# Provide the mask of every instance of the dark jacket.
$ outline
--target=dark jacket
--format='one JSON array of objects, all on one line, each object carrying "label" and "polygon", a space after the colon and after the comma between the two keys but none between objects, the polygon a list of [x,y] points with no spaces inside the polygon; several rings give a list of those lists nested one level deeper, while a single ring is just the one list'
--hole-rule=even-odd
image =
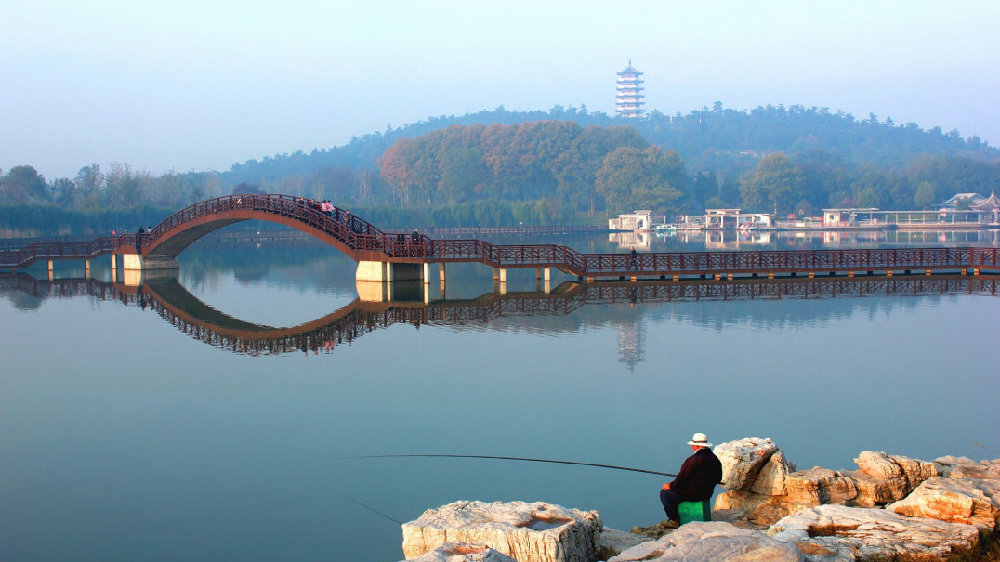
[{"label": "dark jacket", "polygon": [[670,484],[670,489],[678,494],[682,501],[700,501],[710,499],[716,485],[722,480],[722,468],[721,463],[714,453],[708,448],[702,448],[695,452],[685,460],[677,476]]}]

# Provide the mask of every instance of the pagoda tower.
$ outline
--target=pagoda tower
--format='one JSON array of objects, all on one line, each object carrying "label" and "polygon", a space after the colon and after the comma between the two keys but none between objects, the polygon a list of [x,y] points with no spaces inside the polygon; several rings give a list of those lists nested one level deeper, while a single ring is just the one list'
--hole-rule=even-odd
[{"label": "pagoda tower", "polygon": [[644,89],[642,85],[644,81],[640,77],[643,73],[633,68],[629,58],[628,65],[624,70],[617,73],[616,102],[616,116],[627,118],[637,118],[642,117],[644,112],[642,108],[644,95],[640,92]]}]

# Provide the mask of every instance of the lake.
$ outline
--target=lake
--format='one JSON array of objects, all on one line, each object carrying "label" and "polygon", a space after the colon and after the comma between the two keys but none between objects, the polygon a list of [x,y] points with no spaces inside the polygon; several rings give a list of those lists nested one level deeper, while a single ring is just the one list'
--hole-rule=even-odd
[{"label": "lake", "polygon": [[[402,289],[394,306],[358,304],[353,263],[333,249],[315,243],[226,244],[201,241],[181,254],[178,278],[153,283],[141,297],[110,284],[109,258],[95,259],[92,282],[82,282],[83,264],[57,261],[53,284],[39,265],[19,277],[0,280],[0,334],[3,344],[0,402],[0,560],[401,560],[399,523],[455,500],[544,501],[600,512],[606,526],[623,529],[663,519],[657,493],[665,478],[600,468],[491,460],[351,457],[412,453],[517,456],[612,464],[674,473],[691,450],[684,444],[699,430],[715,444],[748,436],[771,437],[799,467],[851,468],[861,450],[880,450],[926,460],[949,454],[979,459],[1000,457],[1000,388],[996,381],[995,329],[1000,307],[993,280],[936,276],[845,280],[787,282],[776,290],[761,281],[752,292],[718,293],[719,281],[680,294],[667,283],[562,285],[569,277],[555,276],[552,294],[538,293],[533,270],[511,271],[507,296],[494,295],[489,268],[471,265],[449,266],[445,303],[438,283],[430,284],[430,305],[423,306],[422,285]],[[643,251],[916,245],[997,245],[996,231],[935,233],[839,233],[799,236],[774,233],[765,240],[611,237],[607,235],[550,239],[584,252],[625,251],[633,244]],[[268,327],[294,327],[267,345],[246,343]],[[214,318],[216,329],[198,324],[205,316]]]}]

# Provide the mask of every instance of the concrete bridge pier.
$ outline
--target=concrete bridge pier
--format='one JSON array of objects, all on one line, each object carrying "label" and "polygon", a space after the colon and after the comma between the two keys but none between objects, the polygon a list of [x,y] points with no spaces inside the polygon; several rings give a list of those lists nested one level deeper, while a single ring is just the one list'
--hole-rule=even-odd
[{"label": "concrete bridge pier", "polygon": [[178,262],[175,256],[142,256],[138,254],[122,254],[123,270],[141,270],[172,269],[178,269]]},{"label": "concrete bridge pier", "polygon": [[[122,283],[127,286],[138,286],[142,284],[143,278],[152,275],[169,278],[176,277],[179,266],[175,256],[151,256],[145,257],[138,254],[121,254],[123,274]],[[115,273],[113,273],[113,280],[115,280]]]},{"label": "concrete bridge pier", "polygon": [[[393,300],[394,294],[400,288],[393,285],[398,282],[403,284],[404,293],[412,299],[412,288],[406,282],[417,282],[422,281],[424,300],[429,301],[429,264],[413,263],[400,263],[369,261],[360,261],[356,271],[356,285],[360,299],[367,302],[388,302]],[[442,291],[443,289],[443,268],[442,270]]]},{"label": "concrete bridge pier", "polygon": [[547,269],[546,267],[543,281],[542,277],[537,273],[541,271],[536,269],[536,283],[535,288],[536,292],[540,292],[544,291],[544,294],[549,294],[551,291],[551,284],[548,267]]},{"label": "concrete bridge pier", "polygon": [[380,282],[409,281],[420,280],[422,273],[426,274],[425,264],[399,263],[368,261],[360,261],[356,273],[356,281],[376,281]]}]

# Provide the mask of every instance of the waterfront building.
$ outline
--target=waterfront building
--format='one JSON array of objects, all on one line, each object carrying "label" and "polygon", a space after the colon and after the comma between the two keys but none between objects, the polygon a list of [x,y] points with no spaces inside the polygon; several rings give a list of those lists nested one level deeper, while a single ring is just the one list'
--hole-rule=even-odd
[{"label": "waterfront building", "polygon": [[[853,228],[861,226],[878,226],[879,220],[877,214],[878,208],[830,208],[823,209],[822,222],[821,226],[827,228]],[[882,226],[888,226],[886,221],[882,220]]]},{"label": "waterfront building", "polygon": [[636,70],[631,64],[631,59],[625,69],[617,73],[616,100],[616,117],[637,118],[642,117],[644,112],[643,107],[643,81],[640,77],[643,73]]},{"label": "waterfront building", "polygon": [[615,218],[609,219],[609,230],[632,230],[639,231],[650,230],[653,228],[652,219],[652,210],[637,210],[630,214],[622,214]]}]

